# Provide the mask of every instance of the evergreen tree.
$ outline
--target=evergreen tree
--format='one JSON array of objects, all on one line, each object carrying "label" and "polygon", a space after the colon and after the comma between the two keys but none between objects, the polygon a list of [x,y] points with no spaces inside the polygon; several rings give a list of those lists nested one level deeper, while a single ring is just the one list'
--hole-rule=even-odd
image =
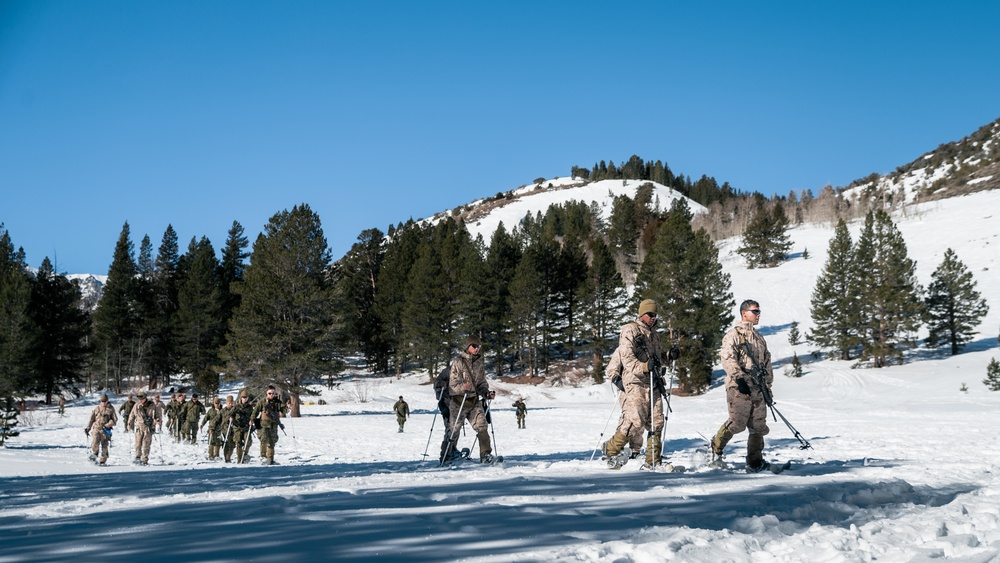
[{"label": "evergreen tree", "polygon": [[89,357],[90,315],[81,308],[81,294],[79,288],[64,276],[55,273],[48,257],[43,260],[32,285],[31,314],[34,324],[39,328],[39,336],[31,354],[35,362],[35,377],[28,392],[44,394],[46,404],[52,404],[52,396],[67,391],[79,393],[78,385],[84,381],[84,373]]},{"label": "evergreen tree", "polygon": [[374,310],[382,321],[382,337],[391,360],[392,368],[397,376],[403,373],[410,350],[404,338],[403,321],[403,312],[406,306],[406,298],[410,271],[417,258],[417,252],[424,235],[421,228],[411,220],[392,233],[383,257],[376,288]]},{"label": "evergreen tree", "polygon": [[762,267],[775,267],[785,260],[792,244],[787,234],[788,220],[783,207],[780,203],[775,203],[769,211],[762,200],[758,200],[756,212],[744,231],[741,245],[736,251],[745,257],[749,268]]},{"label": "evergreen tree", "polygon": [[250,376],[253,387],[272,382],[284,388],[293,398],[292,416],[298,416],[299,395],[314,393],[305,386],[308,379],[329,372],[336,350],[337,325],[328,275],[330,266],[330,253],[318,216],[305,203],[273,215],[254,245],[251,261],[245,272],[244,282],[240,286],[241,302],[231,322],[231,333],[224,355],[234,377]]},{"label": "evergreen tree", "polygon": [[18,420],[19,412],[13,397],[9,395],[4,395],[1,400],[2,400],[0,411],[0,447],[4,447],[6,441],[18,436],[20,432],[14,429],[18,424]]},{"label": "evergreen tree", "polygon": [[560,339],[568,347],[568,360],[573,360],[583,328],[582,319],[583,302],[588,270],[587,257],[580,241],[574,237],[567,237],[558,253],[555,286],[555,301],[554,305],[562,335]]},{"label": "evergreen tree", "polygon": [[976,283],[970,271],[957,257],[953,250],[948,248],[943,261],[933,273],[925,302],[926,320],[930,334],[926,340],[929,346],[936,347],[946,344],[950,345],[951,355],[956,355],[965,344],[971,341],[976,327],[989,310],[987,303],[976,289]]},{"label": "evergreen tree", "polygon": [[[178,286],[181,280],[178,238],[172,226],[168,224],[162,237],[152,269],[140,267],[140,278],[143,282],[144,300],[144,327],[149,336],[150,348],[148,359],[149,383],[150,388],[168,384],[170,376],[179,370],[175,337],[175,325],[178,306]],[[141,251],[139,255],[144,255],[147,251]]]},{"label": "evergreen tree", "polygon": [[793,321],[790,326],[789,334],[788,339],[790,344],[794,346],[798,344],[801,336],[798,326],[800,325],[797,321]]},{"label": "evergreen tree", "polygon": [[220,266],[220,286],[222,302],[222,310],[221,314],[227,326],[240,302],[240,296],[235,287],[242,282],[246,267],[245,261],[249,256],[247,250],[249,243],[242,226],[239,222],[234,220],[228,232]]},{"label": "evergreen tree", "polygon": [[853,244],[846,224],[842,218],[836,226],[834,235],[829,244],[827,261],[814,287],[811,299],[811,315],[814,326],[808,338],[822,348],[833,350],[833,356],[843,360],[850,359],[852,349],[859,345],[859,327],[856,322],[860,313],[861,296],[855,292],[859,289],[855,283],[858,272],[853,257]]},{"label": "evergreen tree", "polygon": [[636,303],[646,298],[653,298],[660,306],[659,329],[665,331],[666,340],[672,343],[678,342],[681,350],[677,373],[682,388],[691,393],[703,393],[711,382],[711,374],[725,330],[733,318],[731,311],[734,306],[730,277],[722,271],[717,248],[703,228],[696,232],[691,227],[691,214],[684,200],[678,198],[673,203],[642,266],[637,278],[634,299]]},{"label": "evergreen tree", "polygon": [[983,382],[991,391],[1000,391],[1000,363],[994,358],[992,358],[987,367],[987,375]]},{"label": "evergreen tree", "polygon": [[603,355],[611,351],[617,343],[617,333],[624,320],[628,297],[624,282],[616,267],[614,259],[610,249],[603,239],[597,238],[590,242],[591,263],[588,269],[582,298],[585,305],[583,311],[584,324],[590,331],[590,349],[593,356],[593,376],[595,383],[603,383],[604,379]]},{"label": "evergreen tree", "polygon": [[509,287],[509,315],[508,324],[515,353],[516,362],[523,369],[527,369],[530,375],[536,375],[540,369],[538,352],[543,304],[545,299],[542,275],[538,263],[543,260],[536,245],[525,248],[511,279]]},{"label": "evergreen tree", "polygon": [[116,244],[103,295],[93,316],[94,329],[96,342],[94,360],[98,373],[103,375],[103,386],[120,392],[125,384],[137,376],[149,347],[142,330],[142,313],[144,309],[132,242],[130,236],[130,227],[126,221]]},{"label": "evergreen tree", "polygon": [[22,249],[15,250],[9,234],[0,222],[0,397],[7,397],[23,391],[34,375],[31,353],[38,337],[38,329],[30,317],[31,295],[31,287]]},{"label": "evergreen tree", "polygon": [[385,252],[384,246],[385,237],[379,229],[367,229],[359,235],[357,241],[343,258],[339,262],[337,269],[337,292],[344,320],[344,332],[353,336],[352,349],[360,350],[364,355],[370,367],[377,371],[388,372],[389,348],[383,337],[385,331],[375,305],[376,294],[380,272]]},{"label": "evergreen tree", "polygon": [[856,278],[864,281],[855,294],[865,296],[859,300],[862,310],[861,314],[862,344],[861,361],[872,361],[873,367],[884,367],[892,357],[902,362],[902,352],[898,346],[911,343],[909,336],[918,329],[922,312],[922,303],[919,297],[920,289],[915,276],[915,262],[908,258],[905,242],[886,211],[879,209],[869,213],[855,253],[856,258],[872,258],[858,263],[858,269],[867,269],[867,274]]},{"label": "evergreen tree", "polygon": [[793,358],[791,364],[792,369],[791,376],[797,378],[802,377],[803,373],[801,362],[798,357],[796,353],[793,352]]},{"label": "evergreen tree", "polygon": [[634,263],[637,252],[637,243],[640,231],[639,220],[636,213],[636,206],[632,198],[623,195],[614,197],[610,217],[610,224],[608,230],[608,237],[611,247],[627,258],[629,264]]},{"label": "evergreen tree", "polygon": [[223,304],[219,276],[220,267],[212,244],[206,237],[202,237],[194,248],[190,249],[184,260],[188,266],[185,278],[179,282],[177,300],[178,307],[173,322],[174,331],[173,340],[178,365],[181,371],[194,375],[196,385],[203,393],[212,394],[217,391],[219,383],[219,352],[224,340],[225,324],[222,314]]},{"label": "evergreen tree", "polygon": [[485,341],[491,345],[486,349],[488,353],[491,347],[496,359],[497,376],[503,375],[504,360],[513,345],[510,327],[507,322],[510,318],[510,285],[521,257],[521,250],[514,236],[508,234],[502,222],[493,233],[484,264],[486,276],[482,291],[486,298],[483,309],[485,323],[483,329]]}]

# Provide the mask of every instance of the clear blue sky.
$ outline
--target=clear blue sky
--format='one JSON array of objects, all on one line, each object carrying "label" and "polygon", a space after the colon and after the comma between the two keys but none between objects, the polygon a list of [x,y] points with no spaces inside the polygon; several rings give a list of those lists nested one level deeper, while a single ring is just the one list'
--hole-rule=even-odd
[{"label": "clear blue sky", "polygon": [[828,2],[432,2],[88,1],[0,0],[0,220],[35,268],[48,255],[64,273],[106,273],[123,223],[129,221],[135,247],[148,234],[157,249],[168,223],[173,225],[185,250],[191,237],[208,236],[219,251],[233,219],[242,223],[252,243],[272,214],[304,202],[319,214],[335,258],[344,254],[362,230],[422,217],[545,177],[566,176],[574,164],[589,167],[599,160],[625,161],[633,154],[665,162],[677,173],[712,176],[739,189],[768,194],[843,185],[873,172],[887,173],[945,142],[958,140],[1000,116],[1000,2]]}]

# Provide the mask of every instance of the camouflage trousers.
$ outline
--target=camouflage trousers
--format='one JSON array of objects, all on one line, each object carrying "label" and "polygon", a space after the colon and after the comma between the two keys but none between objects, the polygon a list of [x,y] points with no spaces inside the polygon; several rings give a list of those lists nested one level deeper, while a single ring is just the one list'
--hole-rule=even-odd
[{"label": "camouflage trousers", "polygon": [[624,392],[619,394],[619,401],[623,410],[616,431],[628,437],[630,446],[633,452],[637,452],[642,448],[644,439],[644,432],[651,430],[655,433],[661,433],[663,426],[663,407],[662,396],[657,393],[653,398],[652,418],[652,428],[650,424],[650,387],[633,384],[627,384]]},{"label": "camouflage trousers", "polygon": [[91,441],[91,450],[94,456],[100,456],[99,461],[102,463],[106,462],[109,456],[110,439],[104,432],[102,427],[98,426],[91,429],[90,433]]},{"label": "camouflage trousers", "polygon": [[153,438],[153,433],[149,428],[136,426],[135,431],[135,458],[141,459],[141,462],[148,463],[149,455]]},{"label": "camouflage trousers", "polygon": [[736,387],[726,389],[727,397],[728,413],[729,417],[724,425],[732,435],[738,434],[749,427],[750,433],[763,436],[769,434],[769,429],[767,425],[767,408],[761,391],[754,386],[750,395],[742,394]]},{"label": "camouflage trousers", "polygon": [[452,403],[449,408],[451,416],[449,426],[450,443],[446,450],[453,452],[466,419],[469,421],[474,431],[476,431],[479,443],[480,457],[493,453],[488,430],[488,424],[482,403],[476,396],[464,399],[460,396],[452,398]]},{"label": "camouflage trousers", "polygon": [[226,443],[224,453],[226,461],[230,461],[234,448],[236,452],[236,462],[241,463],[246,461],[246,457],[245,453],[251,445],[252,439],[252,435],[248,427],[238,426],[234,425],[232,429],[230,438]]},{"label": "camouflage trousers", "polygon": [[278,440],[278,428],[275,424],[274,426],[269,425],[267,426],[262,426],[258,433],[258,438],[260,442],[260,458],[273,461],[274,456],[274,448]]}]

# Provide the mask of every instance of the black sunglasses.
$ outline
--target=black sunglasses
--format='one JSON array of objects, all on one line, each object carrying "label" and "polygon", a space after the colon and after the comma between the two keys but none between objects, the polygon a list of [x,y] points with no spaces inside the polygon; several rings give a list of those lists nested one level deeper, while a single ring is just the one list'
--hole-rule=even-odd
[{"label": "black sunglasses", "polygon": [[757,309],[749,309],[751,310],[746,310],[749,312],[755,315],[755,316],[759,316],[761,314],[761,310]]}]

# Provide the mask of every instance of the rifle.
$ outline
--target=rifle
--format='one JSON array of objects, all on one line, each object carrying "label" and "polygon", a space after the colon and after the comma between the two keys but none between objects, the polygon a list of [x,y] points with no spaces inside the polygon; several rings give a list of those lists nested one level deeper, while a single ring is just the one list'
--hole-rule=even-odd
[{"label": "rifle", "polygon": [[792,425],[778,410],[774,405],[773,396],[766,379],[766,372],[758,362],[749,345],[745,335],[742,335],[742,347],[747,356],[751,361],[751,368],[749,373],[751,380],[760,390],[766,405],[771,411],[775,422],[780,418],[793,433],[793,435],[801,444],[800,449],[812,449],[811,445]]}]

